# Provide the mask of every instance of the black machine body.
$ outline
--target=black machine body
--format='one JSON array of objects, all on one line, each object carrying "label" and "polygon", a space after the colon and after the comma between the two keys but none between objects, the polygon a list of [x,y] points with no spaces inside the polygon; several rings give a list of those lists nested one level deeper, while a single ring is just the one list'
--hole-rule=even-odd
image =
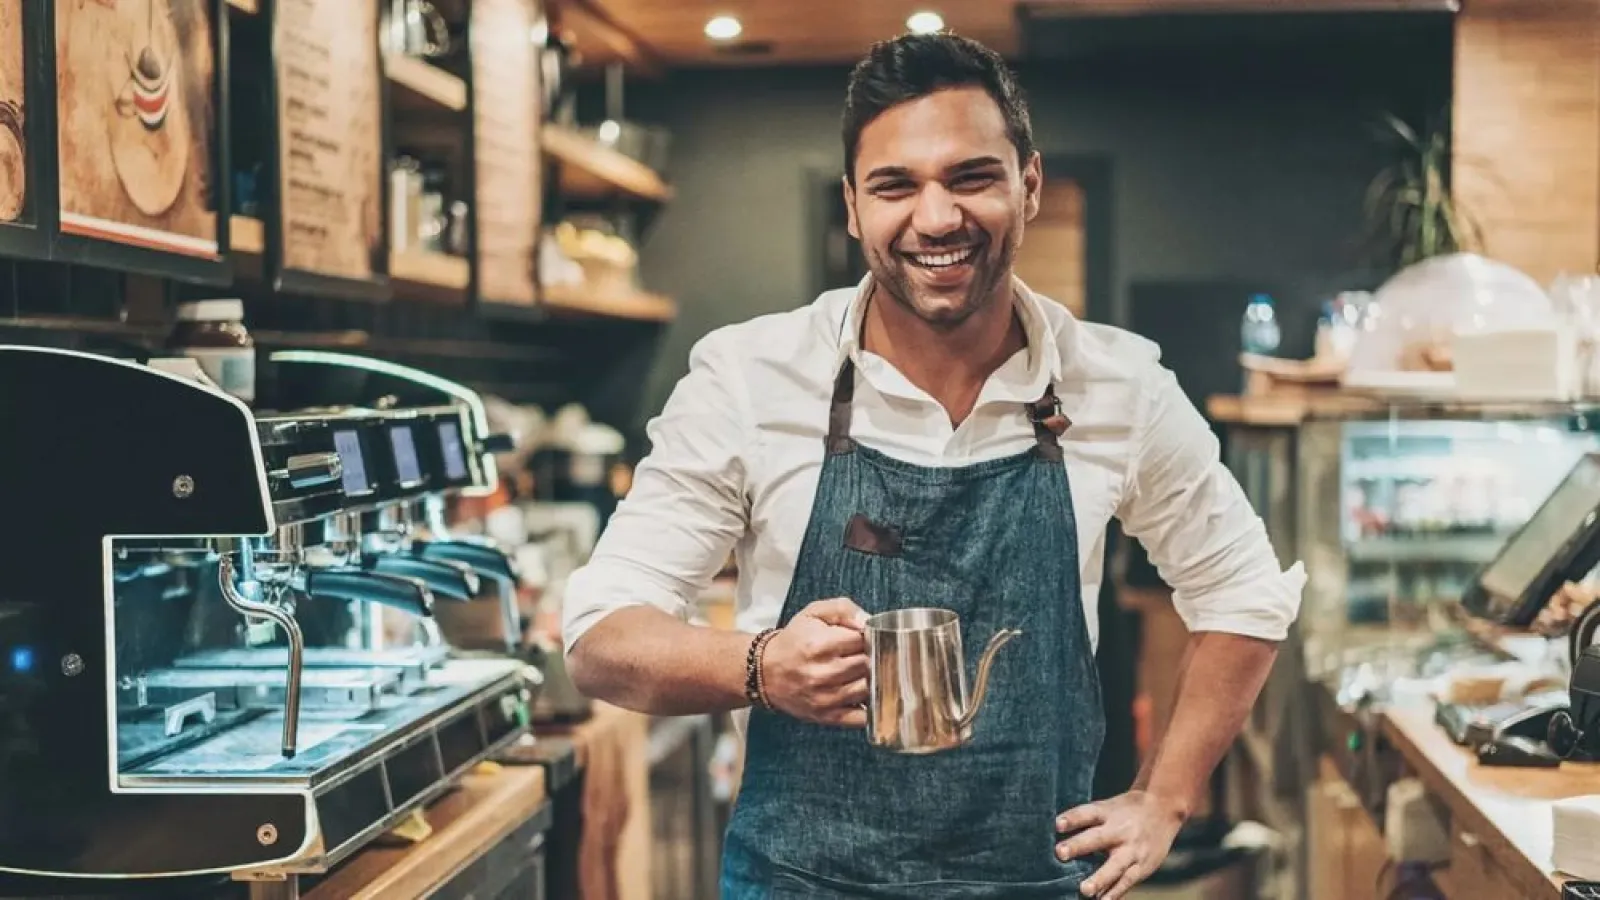
[{"label": "black machine body", "polygon": [[[393,383],[412,383],[407,403],[380,408],[332,405],[261,412],[214,388],[128,361],[43,347],[0,347],[0,501],[21,525],[0,542],[0,762],[0,890],[24,881],[280,877],[325,871],[525,733],[540,676],[521,660],[491,653],[461,654],[443,639],[427,614],[436,585],[444,602],[461,602],[477,582],[456,555],[499,575],[505,562],[474,543],[474,553],[424,552],[459,540],[422,524],[414,560],[374,559],[372,547],[402,555],[414,552],[405,538],[357,546],[358,525],[407,523],[452,495],[493,491],[492,446],[481,404],[465,389],[382,362],[330,355],[287,364],[338,375],[373,368]],[[405,640],[378,647],[384,614],[403,620]]]}]

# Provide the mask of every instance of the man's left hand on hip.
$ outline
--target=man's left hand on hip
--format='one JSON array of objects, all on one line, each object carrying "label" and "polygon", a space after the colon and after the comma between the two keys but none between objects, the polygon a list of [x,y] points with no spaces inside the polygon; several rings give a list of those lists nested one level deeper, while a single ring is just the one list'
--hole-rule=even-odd
[{"label": "man's left hand on hip", "polygon": [[1062,813],[1057,819],[1057,830],[1070,836],[1057,845],[1058,857],[1068,860],[1098,852],[1109,853],[1107,860],[1080,888],[1083,896],[1117,900],[1156,870],[1166,857],[1185,818],[1181,806],[1146,791],[1134,790],[1106,800],[1079,806]]}]

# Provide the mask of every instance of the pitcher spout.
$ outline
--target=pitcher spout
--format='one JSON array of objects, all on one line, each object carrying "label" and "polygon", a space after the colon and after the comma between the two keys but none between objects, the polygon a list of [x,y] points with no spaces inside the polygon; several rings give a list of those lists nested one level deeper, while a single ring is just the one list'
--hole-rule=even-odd
[{"label": "pitcher spout", "polygon": [[968,728],[976,717],[985,699],[990,671],[995,654],[1004,645],[1012,639],[1023,634],[1020,630],[1002,629],[991,638],[979,660],[973,692],[967,706],[958,723],[963,731]]}]

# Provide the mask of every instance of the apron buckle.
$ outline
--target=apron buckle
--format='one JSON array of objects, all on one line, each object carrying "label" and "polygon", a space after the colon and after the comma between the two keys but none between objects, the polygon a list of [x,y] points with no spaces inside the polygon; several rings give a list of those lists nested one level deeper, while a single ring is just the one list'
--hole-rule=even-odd
[{"label": "apron buckle", "polygon": [[1059,438],[1071,425],[1071,421],[1063,412],[1060,397],[1052,392],[1029,405],[1029,418],[1034,425],[1043,427]]}]

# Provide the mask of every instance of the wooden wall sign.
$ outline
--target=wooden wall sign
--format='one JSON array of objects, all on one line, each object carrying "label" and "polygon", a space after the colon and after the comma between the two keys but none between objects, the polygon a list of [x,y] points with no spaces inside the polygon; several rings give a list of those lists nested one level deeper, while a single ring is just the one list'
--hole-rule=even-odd
[{"label": "wooden wall sign", "polygon": [[539,138],[542,104],[538,51],[530,36],[543,16],[537,0],[475,0],[472,9],[473,114],[476,200],[476,260],[479,297],[490,302],[531,305],[537,301],[536,255],[542,219],[542,171]]},{"label": "wooden wall sign", "polygon": [[274,4],[273,49],[278,126],[276,162],[278,287],[285,291],[376,298],[387,296],[388,251],[383,168],[385,164],[384,87],[378,40],[378,6],[376,0],[279,0]]},{"label": "wooden wall sign", "polygon": [[174,257],[219,264],[223,213],[221,111],[220,8],[216,0],[63,0],[54,6],[54,68],[60,233],[90,242],[82,257],[104,256],[115,265],[131,257],[98,250],[106,244],[154,251],[129,267],[186,272],[204,271],[173,261]]},{"label": "wooden wall sign", "polygon": [[27,173],[28,140],[25,131],[27,101],[22,0],[0,0],[0,223],[15,223],[24,220],[29,187]]}]

